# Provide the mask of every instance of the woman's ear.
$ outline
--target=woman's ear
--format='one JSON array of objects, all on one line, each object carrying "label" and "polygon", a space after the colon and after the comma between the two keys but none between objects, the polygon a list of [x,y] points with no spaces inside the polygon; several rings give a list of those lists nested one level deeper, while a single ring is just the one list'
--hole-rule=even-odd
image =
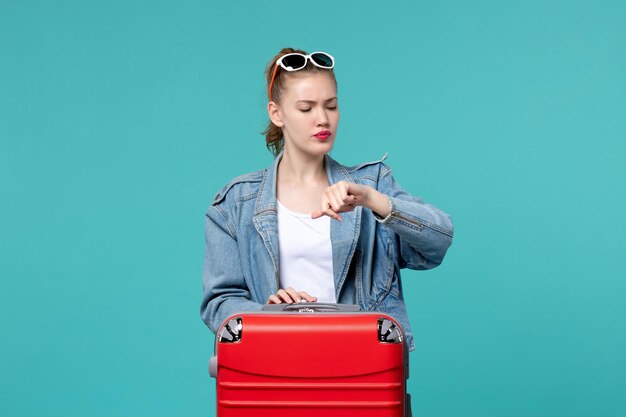
[{"label": "woman's ear", "polygon": [[277,104],[273,101],[268,102],[268,115],[270,119],[273,124],[280,128],[284,127],[283,126],[282,118],[280,114],[280,111]]}]

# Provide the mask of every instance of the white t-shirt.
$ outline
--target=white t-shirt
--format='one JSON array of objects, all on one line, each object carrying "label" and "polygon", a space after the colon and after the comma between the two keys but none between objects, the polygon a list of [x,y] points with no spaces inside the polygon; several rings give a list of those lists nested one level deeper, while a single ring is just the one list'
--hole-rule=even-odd
[{"label": "white t-shirt", "polygon": [[332,259],[332,247],[330,237],[330,217],[324,216],[313,220],[309,214],[302,214],[293,212],[278,202],[279,259],[280,283],[282,290],[291,287],[298,291],[305,291],[312,296],[316,296],[318,302],[336,303]]}]

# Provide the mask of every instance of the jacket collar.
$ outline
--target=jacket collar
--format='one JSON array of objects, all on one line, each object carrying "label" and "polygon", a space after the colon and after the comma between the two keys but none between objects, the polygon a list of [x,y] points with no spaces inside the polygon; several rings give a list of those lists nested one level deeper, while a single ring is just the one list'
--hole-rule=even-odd
[{"label": "jacket collar", "polygon": [[[255,227],[261,236],[272,260],[275,274],[275,284],[278,290],[279,280],[278,260],[279,254],[277,219],[276,186],[278,165],[283,155],[282,151],[275,159],[271,167],[266,169],[258,190],[253,219]],[[347,276],[350,264],[355,251],[360,231],[361,215],[362,207],[358,206],[354,211],[341,213],[342,221],[331,220],[331,228],[330,235],[332,247],[333,265],[333,273],[335,284],[336,297],[339,301],[341,288]],[[329,156],[325,154],[324,161],[330,185],[342,181],[355,182],[345,167],[334,160]]]}]

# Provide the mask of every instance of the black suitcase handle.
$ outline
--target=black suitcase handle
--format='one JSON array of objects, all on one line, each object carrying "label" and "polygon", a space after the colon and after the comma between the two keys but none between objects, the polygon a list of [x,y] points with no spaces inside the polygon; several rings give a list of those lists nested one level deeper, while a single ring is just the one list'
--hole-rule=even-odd
[{"label": "black suitcase handle", "polygon": [[302,302],[304,303],[298,303],[288,304],[284,303],[278,304],[266,304],[262,306],[262,311],[283,312],[299,312],[303,313],[326,312],[356,312],[360,311],[359,305],[347,304],[325,303]]}]

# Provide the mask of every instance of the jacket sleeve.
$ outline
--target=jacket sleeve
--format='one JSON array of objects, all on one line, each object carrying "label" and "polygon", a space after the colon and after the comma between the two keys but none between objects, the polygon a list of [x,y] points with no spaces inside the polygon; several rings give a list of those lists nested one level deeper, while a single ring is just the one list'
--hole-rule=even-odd
[{"label": "jacket sleeve", "polygon": [[390,168],[383,164],[381,170],[378,186],[378,191],[386,195],[390,202],[391,213],[386,217],[382,218],[374,214],[377,221],[385,225],[397,235],[396,243],[400,267],[420,270],[433,268],[440,265],[453,239],[453,224],[450,216],[432,205],[424,203],[421,198],[410,195],[393,178]]},{"label": "jacket sleeve", "polygon": [[202,281],[203,287],[203,294],[200,311],[202,319],[214,334],[223,321],[230,315],[243,311],[261,311],[262,304],[251,301],[251,294],[243,276],[240,257],[237,245],[235,230],[223,209],[219,206],[211,205],[206,213],[205,226],[205,250]]}]

